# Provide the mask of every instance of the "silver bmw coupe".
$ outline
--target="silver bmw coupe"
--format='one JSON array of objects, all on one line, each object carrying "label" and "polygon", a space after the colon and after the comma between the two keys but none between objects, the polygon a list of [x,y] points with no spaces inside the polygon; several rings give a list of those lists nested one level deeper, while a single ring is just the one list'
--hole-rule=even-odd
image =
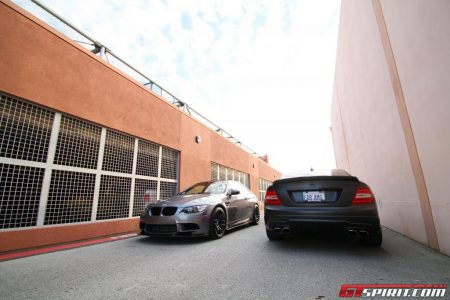
[{"label": "silver bmw coupe", "polygon": [[211,182],[201,182],[170,198],[165,200],[161,200],[147,205],[140,217],[140,228],[142,234],[152,236],[209,236],[216,239],[220,238],[225,234],[226,230],[247,224],[258,224],[260,219],[260,214],[256,196],[246,187],[240,183],[235,181],[213,181]]}]

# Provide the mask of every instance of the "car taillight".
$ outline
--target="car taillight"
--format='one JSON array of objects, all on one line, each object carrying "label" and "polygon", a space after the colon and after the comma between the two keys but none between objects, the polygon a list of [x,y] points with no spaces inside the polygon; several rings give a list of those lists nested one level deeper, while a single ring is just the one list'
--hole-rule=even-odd
[{"label": "car taillight", "polygon": [[367,187],[359,187],[361,188],[357,188],[356,191],[355,195],[352,201],[352,204],[369,204],[373,202],[374,202],[374,197],[372,191]]},{"label": "car taillight", "polygon": [[275,191],[275,190],[269,187],[270,188],[266,191],[265,200],[265,205],[269,205],[276,206],[282,205],[282,204]]}]

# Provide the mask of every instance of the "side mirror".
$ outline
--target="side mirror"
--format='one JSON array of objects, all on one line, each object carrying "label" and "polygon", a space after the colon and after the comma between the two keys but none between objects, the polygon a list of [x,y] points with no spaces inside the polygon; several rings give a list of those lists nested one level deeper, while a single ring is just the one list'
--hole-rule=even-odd
[{"label": "side mirror", "polygon": [[240,194],[240,191],[234,189],[230,189],[227,194],[229,197],[233,195],[237,195]]}]

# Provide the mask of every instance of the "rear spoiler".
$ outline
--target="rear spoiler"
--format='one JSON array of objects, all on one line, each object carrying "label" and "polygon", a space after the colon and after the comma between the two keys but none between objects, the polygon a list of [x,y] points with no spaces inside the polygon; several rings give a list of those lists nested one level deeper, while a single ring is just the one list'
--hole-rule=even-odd
[{"label": "rear spoiler", "polygon": [[350,181],[357,182],[360,180],[356,177],[352,176],[306,176],[302,177],[297,177],[282,179],[277,180],[272,184],[274,185],[282,183],[296,182],[299,181]]}]

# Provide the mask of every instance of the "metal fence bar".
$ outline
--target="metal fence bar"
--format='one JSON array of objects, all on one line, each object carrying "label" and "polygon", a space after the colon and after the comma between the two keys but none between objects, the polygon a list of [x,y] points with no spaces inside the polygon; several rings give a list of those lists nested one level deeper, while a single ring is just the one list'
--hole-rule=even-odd
[{"label": "metal fence bar", "polygon": [[134,204],[135,192],[135,188],[136,176],[135,178],[137,165],[138,153],[138,143],[139,141],[136,137],[134,145],[133,161],[133,165],[132,174],[133,175],[132,179],[130,197],[129,216],[130,219],[133,215]]},{"label": "metal fence bar", "polygon": [[98,204],[100,191],[101,178],[102,172],[102,167],[105,148],[106,138],[106,128],[102,128],[99,148],[99,152],[96,171],[96,178],[94,192],[94,197],[91,217],[91,221],[96,221],[96,217],[98,208]]},{"label": "metal fence bar", "polygon": [[52,172],[52,168],[54,160],[56,149],[57,142],[59,134],[61,119],[61,113],[55,113],[52,128],[51,139],[50,137],[48,156],[47,161],[47,165],[45,171],[42,188],[39,206],[37,221],[37,226],[42,226],[44,223],[48,197],[50,187]]}]

